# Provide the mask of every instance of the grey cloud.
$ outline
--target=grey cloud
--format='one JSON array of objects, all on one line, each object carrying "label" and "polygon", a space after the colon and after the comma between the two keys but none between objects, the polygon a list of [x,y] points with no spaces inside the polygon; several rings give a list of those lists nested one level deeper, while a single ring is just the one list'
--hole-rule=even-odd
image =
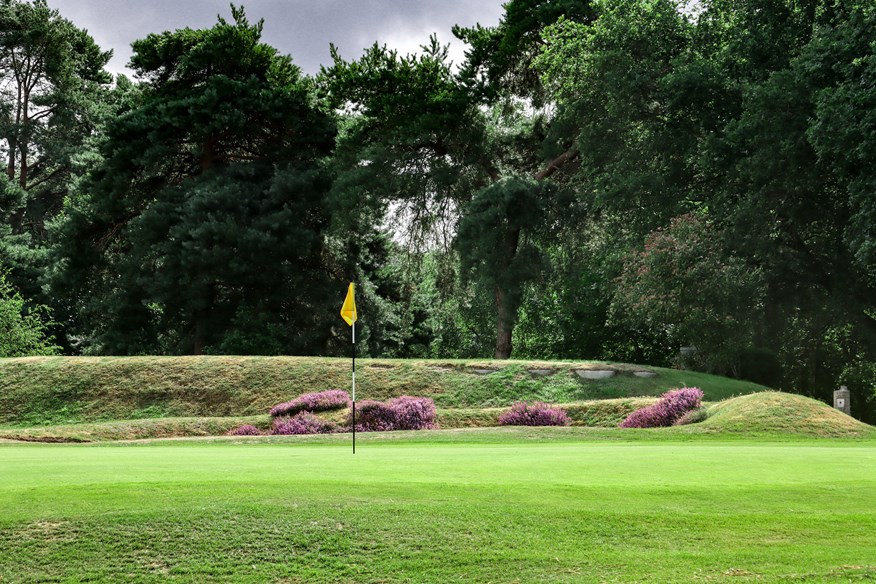
[{"label": "grey cloud", "polygon": [[[376,42],[407,52],[426,42],[431,33],[437,33],[441,43],[451,43],[452,55],[458,62],[462,57],[462,45],[452,37],[451,28],[454,24],[469,26],[479,22],[487,26],[497,24],[502,14],[502,0],[359,0],[252,0],[245,4],[249,20],[265,19],[264,41],[291,55],[306,73],[316,73],[320,65],[329,63],[329,43],[334,43],[346,59],[357,58],[363,49]],[[78,26],[88,29],[100,46],[115,50],[110,67],[113,72],[125,72],[125,66],[130,57],[130,43],[151,33],[187,27],[199,28],[212,26],[218,14],[230,17],[229,3],[225,0],[49,0],[50,4]]]}]

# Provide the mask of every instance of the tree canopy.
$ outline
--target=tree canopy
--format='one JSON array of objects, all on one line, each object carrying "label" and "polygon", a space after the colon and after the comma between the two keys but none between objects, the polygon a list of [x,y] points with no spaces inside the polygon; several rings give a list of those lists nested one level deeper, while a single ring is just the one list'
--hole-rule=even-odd
[{"label": "tree canopy", "polygon": [[201,353],[207,349],[228,352],[278,352],[300,343],[298,351],[313,351],[321,341],[317,306],[323,298],[327,269],[321,264],[323,230],[329,217],[322,200],[329,184],[323,160],[332,150],[334,122],[315,108],[309,85],[289,59],[260,41],[262,23],[250,24],[242,9],[234,8],[232,22],[221,19],[212,29],[167,32],[136,42],[131,63],[145,83],[141,97],[132,109],[107,125],[102,160],[65,211],[68,217],[59,234],[62,269],[56,284],[75,290],[77,307],[98,350],[119,353],[157,351]]},{"label": "tree canopy", "polygon": [[[104,69],[110,55],[43,1],[0,0],[0,148],[7,171],[0,178],[0,263],[10,270],[5,294],[32,325],[54,318],[50,330],[65,353],[261,353],[338,354],[346,343],[335,313],[347,280],[359,283],[362,352],[389,357],[472,357],[619,360],[717,371],[824,398],[840,383],[874,396],[872,373],[876,368],[876,88],[876,7],[858,0],[510,0],[498,25],[454,28],[467,53],[456,65],[433,35],[412,55],[375,44],[353,60],[331,47],[332,62],[311,78],[262,39],[263,25],[235,6],[212,27],[151,33],[133,44],[133,79],[110,80]],[[876,417],[876,395],[860,414]]]}]

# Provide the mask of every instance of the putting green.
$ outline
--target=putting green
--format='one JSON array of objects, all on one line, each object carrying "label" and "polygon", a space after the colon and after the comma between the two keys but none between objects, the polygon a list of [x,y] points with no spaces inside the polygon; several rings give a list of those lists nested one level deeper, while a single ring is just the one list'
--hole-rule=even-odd
[{"label": "putting green", "polygon": [[502,444],[370,442],[352,457],[347,446],[302,444],[294,440],[267,444],[169,442],[130,446],[0,445],[0,582],[59,581],[250,581],[254,582],[641,581],[835,581],[876,578],[876,441],[836,442],[821,440],[781,443],[749,441],[717,442],[522,442],[510,434]]}]

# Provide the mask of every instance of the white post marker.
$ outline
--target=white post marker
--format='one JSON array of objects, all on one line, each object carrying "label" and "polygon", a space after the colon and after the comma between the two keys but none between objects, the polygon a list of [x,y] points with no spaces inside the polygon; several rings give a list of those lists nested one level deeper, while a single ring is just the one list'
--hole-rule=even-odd
[{"label": "white post marker", "polygon": [[354,283],[350,282],[347,294],[340,313],[345,322],[352,327],[352,432],[353,454],[355,454],[356,396],[355,375],[355,323],[357,319],[357,312],[355,302],[355,294]]}]

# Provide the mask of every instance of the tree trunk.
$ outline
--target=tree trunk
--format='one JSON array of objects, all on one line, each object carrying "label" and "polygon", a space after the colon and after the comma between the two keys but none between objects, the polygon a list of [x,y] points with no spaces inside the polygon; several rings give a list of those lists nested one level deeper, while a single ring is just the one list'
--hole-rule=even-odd
[{"label": "tree trunk", "polygon": [[13,135],[7,139],[8,147],[8,157],[6,173],[10,181],[15,180],[16,162],[17,142]]},{"label": "tree trunk", "polygon": [[497,314],[497,337],[494,358],[502,360],[509,359],[512,352],[512,337],[514,324],[514,320],[511,315],[506,296],[501,288],[497,286],[495,292],[495,298]]},{"label": "tree trunk", "polygon": [[[495,291],[495,301],[497,317],[497,335],[494,359],[509,359],[513,349],[512,340],[518,306],[509,299],[507,290],[503,289],[502,284],[497,284]],[[573,147],[553,160],[543,169],[533,176],[538,182],[550,177],[563,166],[578,157],[577,147]],[[505,242],[505,253],[503,259],[503,271],[508,269],[517,255],[521,231],[520,227],[514,227],[507,232]],[[493,180],[498,179],[498,173],[494,170],[487,170]]]},{"label": "tree trunk", "polygon": [[8,151],[7,174],[10,181],[15,180],[16,164],[16,155],[18,147],[18,140],[20,133],[20,128],[22,109],[22,85],[18,81],[17,86],[16,113],[14,126],[10,131],[8,142],[9,149]]},{"label": "tree trunk", "polygon": [[193,355],[202,355],[205,347],[206,331],[206,315],[203,313],[199,313],[196,317],[194,332],[193,351]]},{"label": "tree trunk", "polygon": [[29,177],[29,166],[27,158],[27,148],[26,144],[22,144],[20,151],[20,162],[19,160],[20,167],[18,181],[22,190],[26,191]]},{"label": "tree trunk", "polygon": [[215,163],[217,154],[216,151],[216,145],[218,141],[216,136],[210,136],[204,141],[202,151],[200,162],[200,167],[202,172],[206,171],[212,167]]},{"label": "tree trunk", "polygon": [[[512,351],[512,340],[513,330],[516,319],[516,311],[518,307],[512,303],[508,296],[507,291],[502,288],[501,284],[497,284],[495,292],[495,299],[497,318],[497,338],[494,359],[510,359]],[[505,242],[505,249],[503,270],[507,270],[510,266],[517,254],[521,230],[513,227],[507,234]]]}]

